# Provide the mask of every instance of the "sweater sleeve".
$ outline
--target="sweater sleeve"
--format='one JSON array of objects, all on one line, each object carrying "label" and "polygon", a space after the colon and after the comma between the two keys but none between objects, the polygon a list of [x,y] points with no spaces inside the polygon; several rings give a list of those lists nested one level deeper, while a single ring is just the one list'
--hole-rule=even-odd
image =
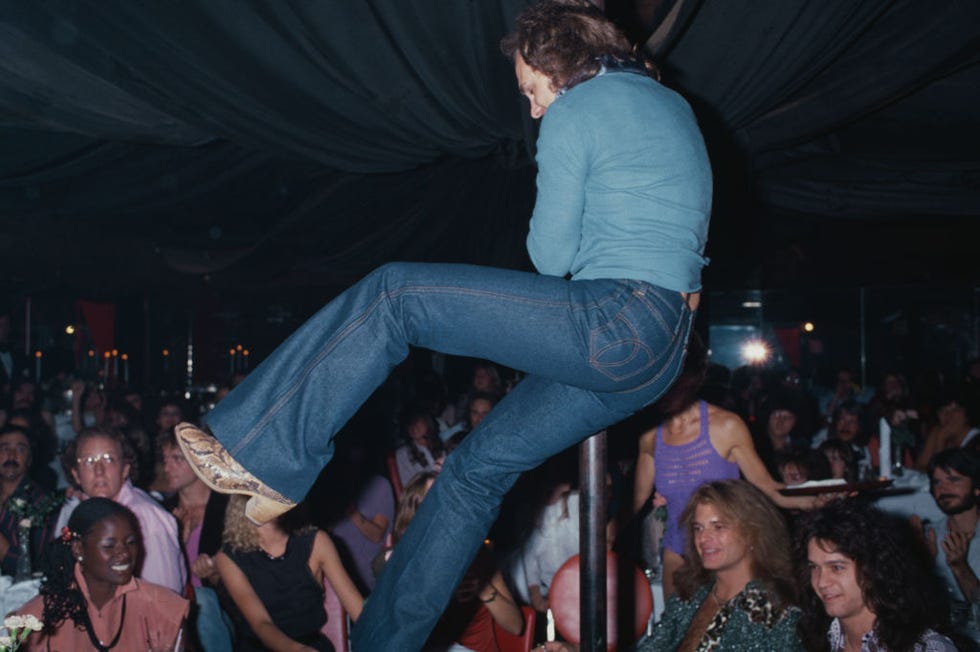
[{"label": "sweater sleeve", "polygon": [[566,110],[558,100],[543,118],[537,144],[537,194],[527,241],[528,252],[535,267],[543,275],[564,276],[570,272],[581,243],[586,180],[589,167],[588,153],[583,132],[585,125],[573,120],[574,112]]}]

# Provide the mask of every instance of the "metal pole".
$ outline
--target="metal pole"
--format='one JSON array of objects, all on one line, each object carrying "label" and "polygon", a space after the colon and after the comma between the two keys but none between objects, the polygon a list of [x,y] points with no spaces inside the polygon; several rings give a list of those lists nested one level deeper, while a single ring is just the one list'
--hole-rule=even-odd
[{"label": "metal pole", "polygon": [[607,646],[606,617],[607,604],[606,587],[606,508],[605,491],[606,431],[600,431],[580,444],[580,560],[580,636],[582,652],[605,652]]}]

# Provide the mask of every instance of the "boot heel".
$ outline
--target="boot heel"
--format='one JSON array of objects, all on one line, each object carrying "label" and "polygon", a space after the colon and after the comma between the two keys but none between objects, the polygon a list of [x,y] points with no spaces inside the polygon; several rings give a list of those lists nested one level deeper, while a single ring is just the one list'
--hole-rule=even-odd
[{"label": "boot heel", "polygon": [[262,525],[274,520],[287,511],[289,511],[294,505],[277,502],[262,496],[253,496],[246,502],[245,509],[245,517],[255,525]]}]

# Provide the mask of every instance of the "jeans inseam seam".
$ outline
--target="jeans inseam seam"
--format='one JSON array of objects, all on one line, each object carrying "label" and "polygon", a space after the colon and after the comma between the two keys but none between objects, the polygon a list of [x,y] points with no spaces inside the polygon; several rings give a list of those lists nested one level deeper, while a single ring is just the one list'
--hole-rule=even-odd
[{"label": "jeans inseam seam", "polygon": [[268,409],[262,417],[236,445],[229,452],[233,457],[251,443],[268,423],[285,405],[295,394],[313,372],[315,368],[330,351],[353,329],[364,323],[372,314],[377,307],[386,297],[387,292],[383,290],[359,317],[351,322],[319,351],[306,366],[286,392]]},{"label": "jeans inseam seam", "polygon": [[537,304],[556,307],[573,305],[568,301],[562,301],[527,299],[497,292],[467,289],[450,286],[413,286],[392,290],[383,290],[379,295],[357,319],[351,322],[327,344],[307,365],[288,390],[267,410],[263,416],[229,452],[233,456],[252,443],[259,433],[293,396],[323,358],[331,350],[353,329],[368,319],[380,302],[410,292],[439,292],[444,293],[453,292],[475,296],[491,296],[527,304]]}]

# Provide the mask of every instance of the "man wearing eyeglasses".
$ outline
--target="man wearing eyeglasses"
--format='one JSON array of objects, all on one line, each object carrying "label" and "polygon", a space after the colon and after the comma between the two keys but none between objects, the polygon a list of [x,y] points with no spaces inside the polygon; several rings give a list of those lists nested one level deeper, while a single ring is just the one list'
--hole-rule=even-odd
[{"label": "man wearing eyeglasses", "polygon": [[[25,431],[17,426],[8,425],[0,429],[0,570],[5,575],[15,575],[20,552],[18,546],[21,522],[26,514],[34,511],[34,507],[47,498],[47,493],[33,482],[28,475],[32,459],[30,442]],[[43,545],[51,538],[50,514],[40,522],[32,523],[30,530],[32,539],[29,549],[36,563]],[[23,501],[24,508],[19,510],[11,509],[15,501]]]},{"label": "man wearing eyeglasses", "polygon": [[142,579],[171,589],[183,595],[187,580],[186,567],[179,544],[176,519],[143,490],[133,486],[129,478],[135,458],[131,445],[120,432],[95,428],[84,429],[66,448],[62,456],[62,464],[80,492],[65,502],[54,531],[59,532],[81,500],[91,497],[105,497],[124,505],[134,512],[140,523],[144,553],[138,576]]}]

